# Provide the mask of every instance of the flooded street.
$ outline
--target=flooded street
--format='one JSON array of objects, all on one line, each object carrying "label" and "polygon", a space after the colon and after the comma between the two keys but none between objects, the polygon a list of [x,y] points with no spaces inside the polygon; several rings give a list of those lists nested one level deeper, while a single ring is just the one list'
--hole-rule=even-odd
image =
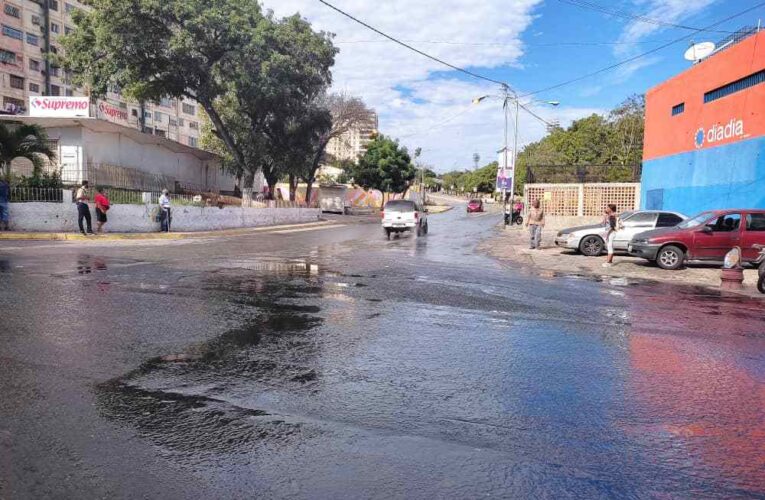
[{"label": "flooded street", "polygon": [[7,243],[0,244],[0,362],[0,498],[81,497],[248,498],[705,497],[765,497],[765,317],[761,300],[721,294],[707,289],[561,276],[545,278],[503,267],[473,250],[495,228],[499,215],[466,215],[461,207],[430,218],[431,235],[385,240],[378,223],[349,223],[338,227],[203,240],[114,244]]}]

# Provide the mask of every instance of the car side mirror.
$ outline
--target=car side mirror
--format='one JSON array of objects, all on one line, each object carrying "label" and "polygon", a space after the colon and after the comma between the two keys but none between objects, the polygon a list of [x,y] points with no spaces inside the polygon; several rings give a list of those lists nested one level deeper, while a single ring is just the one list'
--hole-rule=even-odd
[{"label": "car side mirror", "polygon": [[707,234],[711,234],[713,233],[713,229],[710,227],[705,225],[701,230],[700,232]]}]

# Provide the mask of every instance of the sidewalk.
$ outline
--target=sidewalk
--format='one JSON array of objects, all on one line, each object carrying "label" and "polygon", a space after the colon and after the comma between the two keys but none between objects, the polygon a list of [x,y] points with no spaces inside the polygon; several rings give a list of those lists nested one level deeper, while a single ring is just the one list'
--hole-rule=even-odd
[{"label": "sidewalk", "polygon": [[[565,250],[555,246],[553,242],[556,234],[555,230],[544,230],[542,240],[542,249],[530,250],[528,231],[518,227],[505,228],[499,225],[493,236],[479,245],[478,250],[502,261],[514,264],[541,274],[581,275],[653,281],[714,288],[719,290],[720,280],[720,266],[693,266],[674,271],[663,270],[643,259],[617,254],[614,258],[614,266],[607,268],[601,266],[605,261],[605,255],[598,257],[586,257],[570,250]],[[748,269],[744,271],[745,281],[743,290],[736,292],[754,297],[765,298],[756,288],[757,270]]]},{"label": "sidewalk", "polygon": [[94,241],[127,240],[171,240],[233,236],[253,234],[265,231],[274,231],[283,229],[318,228],[325,226],[341,226],[340,221],[331,221],[326,220],[322,221],[306,223],[231,229],[211,231],[189,232],[174,232],[166,233],[162,232],[142,233],[105,233],[87,236],[80,233],[48,232],[0,232],[0,241],[38,240],[45,241]]}]

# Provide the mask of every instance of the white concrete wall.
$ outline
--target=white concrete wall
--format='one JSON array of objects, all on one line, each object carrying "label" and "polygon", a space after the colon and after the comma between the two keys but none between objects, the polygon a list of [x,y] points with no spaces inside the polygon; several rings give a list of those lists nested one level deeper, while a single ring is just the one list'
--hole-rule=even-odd
[{"label": "white concrete wall", "polygon": [[[311,222],[319,220],[320,209],[294,208],[281,208],[203,207],[178,206],[173,209],[173,230],[186,232],[254,227],[282,224]],[[17,231],[44,232],[74,232],[79,231],[77,223],[77,209],[75,203],[11,203],[9,212],[11,229]],[[156,205],[113,205],[108,214],[108,222],[106,227],[109,232],[148,232],[159,231],[160,225],[154,220],[158,209]],[[95,229],[95,211],[91,206],[91,213]]]}]

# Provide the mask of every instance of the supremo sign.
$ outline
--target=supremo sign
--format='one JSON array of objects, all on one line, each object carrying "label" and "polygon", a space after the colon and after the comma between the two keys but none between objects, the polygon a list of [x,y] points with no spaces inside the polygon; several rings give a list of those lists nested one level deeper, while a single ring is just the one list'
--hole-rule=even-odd
[{"label": "supremo sign", "polygon": [[89,97],[70,97],[48,96],[31,96],[29,109],[30,111],[30,116],[41,117],[88,117],[90,108]]},{"label": "supremo sign", "polygon": [[727,123],[714,125],[706,129],[702,127],[697,130],[695,137],[695,144],[696,148],[701,148],[705,145],[710,145],[732,139],[740,138],[744,136],[744,124],[743,120],[732,119]]}]

